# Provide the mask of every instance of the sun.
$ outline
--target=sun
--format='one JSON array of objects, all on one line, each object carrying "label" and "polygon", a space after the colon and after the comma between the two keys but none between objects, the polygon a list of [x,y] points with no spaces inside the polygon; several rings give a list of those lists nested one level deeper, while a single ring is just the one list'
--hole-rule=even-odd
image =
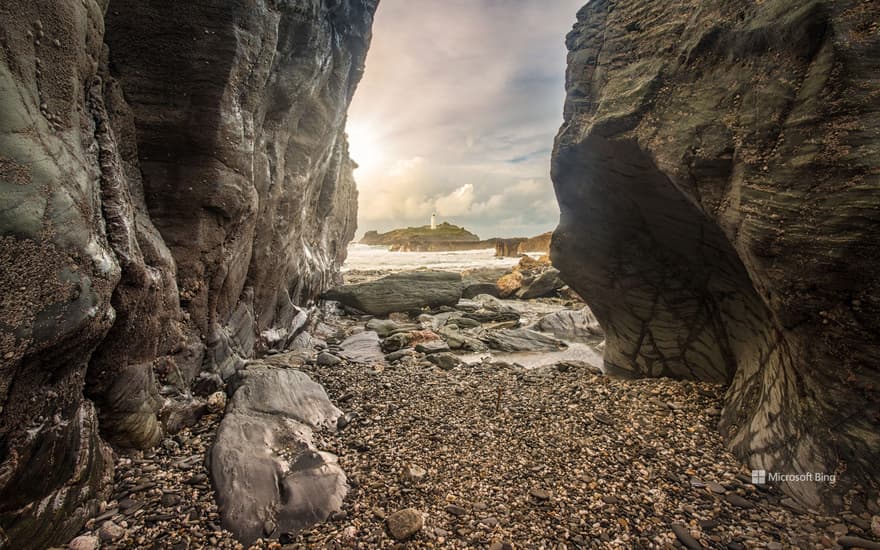
[{"label": "sun", "polygon": [[346,132],[348,137],[350,157],[357,163],[359,172],[364,173],[374,172],[383,163],[383,149],[380,142],[378,133],[370,125],[349,121],[346,127]]}]

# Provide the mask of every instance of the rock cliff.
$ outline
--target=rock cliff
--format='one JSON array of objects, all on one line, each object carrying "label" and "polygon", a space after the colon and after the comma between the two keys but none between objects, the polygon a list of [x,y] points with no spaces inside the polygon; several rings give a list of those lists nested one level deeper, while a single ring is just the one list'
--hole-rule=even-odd
[{"label": "rock cliff", "polygon": [[176,411],[190,403],[192,383],[209,387],[232,374],[254,351],[262,331],[291,336],[303,322],[299,309],[334,281],[355,229],[356,193],[344,130],[347,107],[361,75],[377,0],[238,1],[100,0],[37,2],[10,0],[0,4],[0,294],[4,321],[0,325],[0,547],[41,548],[69,539],[108,493],[113,464],[106,441],[121,446],[150,447],[169,429]]},{"label": "rock cliff", "polygon": [[645,376],[670,376],[730,383],[720,427],[734,452],[754,467],[782,473],[836,472],[838,484],[788,483],[785,489],[806,504],[836,506],[842,497],[857,499],[876,494],[880,475],[880,291],[876,274],[880,245],[880,104],[876,76],[880,71],[880,3],[857,0],[677,1],[593,0],[579,12],[576,26],[566,39],[569,50],[564,123],[556,139],[552,170],[562,218],[553,238],[552,257],[566,281],[586,299],[607,334],[606,366]]}]

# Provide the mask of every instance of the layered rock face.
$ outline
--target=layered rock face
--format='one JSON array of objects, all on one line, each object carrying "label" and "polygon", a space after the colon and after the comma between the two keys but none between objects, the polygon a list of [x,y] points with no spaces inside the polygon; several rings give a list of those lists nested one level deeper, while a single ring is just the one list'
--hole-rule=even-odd
[{"label": "layered rock face", "polygon": [[876,76],[880,70],[880,3],[855,0],[745,2],[730,0],[661,2],[593,0],[580,11],[575,29],[568,35],[569,61],[564,124],[556,139],[552,170],[562,218],[553,238],[552,257],[566,281],[586,299],[606,332],[606,366],[645,376],[670,376],[730,383],[721,427],[734,451],[754,467],[782,473],[836,472],[838,484],[790,483],[784,488],[806,504],[835,506],[849,490],[856,499],[876,492],[880,474],[880,292],[876,275],[880,246],[880,103]]},{"label": "layered rock face", "polygon": [[347,107],[362,72],[376,1],[368,0],[149,2],[94,0],[49,3],[12,0],[0,4],[0,297],[0,538],[18,548],[45,547],[71,537],[108,491],[113,468],[105,439],[122,446],[148,447],[162,438],[173,405],[187,399],[194,378],[229,376],[252,354],[261,330],[292,334],[303,322],[298,308],[333,282],[355,229],[356,193],[343,129]]}]

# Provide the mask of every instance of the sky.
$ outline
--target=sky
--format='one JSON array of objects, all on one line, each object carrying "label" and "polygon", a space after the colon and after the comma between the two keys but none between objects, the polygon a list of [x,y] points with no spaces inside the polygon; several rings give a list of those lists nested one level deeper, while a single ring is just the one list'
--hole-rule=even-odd
[{"label": "sky", "polygon": [[559,213],[549,175],[553,139],[562,121],[566,56],[564,40],[585,0],[381,0],[374,22],[372,44],[366,60],[366,71],[351,104],[347,126],[351,156],[360,167],[354,171],[359,191],[358,239],[366,231],[428,224],[433,211],[443,221],[466,227],[482,238],[532,236],[554,229]]}]

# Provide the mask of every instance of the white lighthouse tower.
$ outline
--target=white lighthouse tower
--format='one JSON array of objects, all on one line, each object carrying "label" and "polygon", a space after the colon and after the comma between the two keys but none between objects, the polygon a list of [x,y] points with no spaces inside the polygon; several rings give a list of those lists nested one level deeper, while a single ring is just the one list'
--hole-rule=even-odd
[{"label": "white lighthouse tower", "polygon": [[436,213],[432,213],[431,220],[431,230],[436,230]]}]

